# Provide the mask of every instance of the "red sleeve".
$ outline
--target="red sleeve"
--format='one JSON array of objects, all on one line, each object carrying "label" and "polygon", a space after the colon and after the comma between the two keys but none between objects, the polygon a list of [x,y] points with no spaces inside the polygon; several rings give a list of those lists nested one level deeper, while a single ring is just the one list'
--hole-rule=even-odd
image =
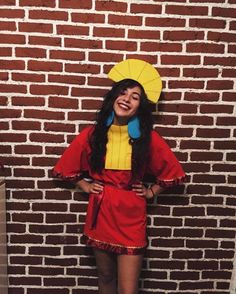
[{"label": "red sleeve", "polygon": [[151,135],[150,154],[150,161],[148,167],[148,173],[152,174],[155,177],[158,184],[163,187],[167,187],[177,185],[183,183],[185,179],[185,173],[182,168],[182,167],[176,157],[162,137],[156,132],[152,131]]},{"label": "red sleeve", "polygon": [[91,127],[85,129],[78,135],[75,138],[72,142],[67,148],[59,160],[56,164],[53,170],[54,176],[60,177],[67,180],[73,181],[77,181],[81,175],[83,171],[88,171],[89,167],[88,162],[88,151],[89,147],[88,142],[89,134],[91,130]]}]

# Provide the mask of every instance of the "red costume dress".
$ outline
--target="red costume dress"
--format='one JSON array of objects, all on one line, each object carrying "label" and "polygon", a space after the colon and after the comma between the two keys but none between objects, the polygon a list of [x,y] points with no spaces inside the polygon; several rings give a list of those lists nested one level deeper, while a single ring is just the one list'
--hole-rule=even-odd
[{"label": "red costume dress", "polygon": [[[139,254],[143,252],[147,245],[146,230],[146,199],[136,194],[131,188],[130,184],[131,174],[131,170],[114,170],[105,168],[101,174],[93,173],[90,168],[89,163],[90,146],[88,140],[93,128],[92,126],[83,130],[74,140],[66,150],[54,168],[54,172],[56,175],[76,182],[84,172],[88,172],[92,179],[104,184],[103,192],[99,194],[90,194],[84,231],[84,236],[87,244],[97,248],[120,254]],[[147,173],[156,177],[156,183],[163,187],[169,187],[184,182],[185,174],[179,162],[164,140],[159,136],[157,132],[152,131],[149,151],[150,155],[149,161],[142,173],[143,175]]]}]

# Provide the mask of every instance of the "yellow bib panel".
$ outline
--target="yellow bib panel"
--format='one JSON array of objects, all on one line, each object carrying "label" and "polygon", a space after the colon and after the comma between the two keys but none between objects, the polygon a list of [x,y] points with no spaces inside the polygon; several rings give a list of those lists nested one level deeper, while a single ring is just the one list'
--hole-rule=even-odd
[{"label": "yellow bib panel", "polygon": [[111,125],[111,126],[108,131],[108,142],[106,148],[106,154],[105,167],[106,169],[121,170],[131,170],[131,161],[132,147],[129,143],[130,138],[128,134],[128,127],[127,125],[123,126]]}]

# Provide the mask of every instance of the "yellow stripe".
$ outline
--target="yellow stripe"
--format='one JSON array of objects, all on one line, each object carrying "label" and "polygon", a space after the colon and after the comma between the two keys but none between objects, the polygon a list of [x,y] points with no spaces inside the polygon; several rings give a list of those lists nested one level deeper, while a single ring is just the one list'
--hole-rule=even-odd
[{"label": "yellow stripe", "polygon": [[108,133],[108,142],[106,147],[107,149],[106,154],[105,169],[124,170],[131,170],[131,158],[132,148],[129,142],[128,128],[126,124],[126,126],[120,126],[112,125],[109,130]]}]

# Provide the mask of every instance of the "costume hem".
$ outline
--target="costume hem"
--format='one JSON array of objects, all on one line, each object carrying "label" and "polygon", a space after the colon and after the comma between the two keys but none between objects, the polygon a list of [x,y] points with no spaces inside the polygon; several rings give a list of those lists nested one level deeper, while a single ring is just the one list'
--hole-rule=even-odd
[{"label": "costume hem", "polygon": [[83,178],[81,173],[71,176],[65,176],[61,173],[54,170],[52,172],[53,176],[59,178],[63,180],[68,181],[75,183],[82,179]]},{"label": "costume hem", "polygon": [[183,176],[175,179],[165,180],[158,179],[157,182],[160,186],[166,188],[171,187],[176,185],[180,185],[184,183],[186,180],[186,175]]},{"label": "costume hem", "polygon": [[81,242],[91,247],[107,251],[113,253],[117,254],[132,255],[140,255],[144,253],[146,249],[147,246],[141,247],[125,247],[121,245],[111,244],[98,240],[93,239],[83,234]]}]

